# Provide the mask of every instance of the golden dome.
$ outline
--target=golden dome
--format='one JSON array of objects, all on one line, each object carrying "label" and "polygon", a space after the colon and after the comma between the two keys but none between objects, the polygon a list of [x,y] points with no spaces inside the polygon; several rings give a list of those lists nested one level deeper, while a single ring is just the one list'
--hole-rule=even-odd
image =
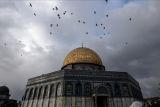
[{"label": "golden dome", "polygon": [[71,51],[66,57],[64,61],[63,66],[65,66],[69,64],[82,63],[86,63],[95,64],[102,65],[102,62],[100,58],[97,54],[97,53],[92,50],[88,48],[82,47],[78,48],[77,48]]}]

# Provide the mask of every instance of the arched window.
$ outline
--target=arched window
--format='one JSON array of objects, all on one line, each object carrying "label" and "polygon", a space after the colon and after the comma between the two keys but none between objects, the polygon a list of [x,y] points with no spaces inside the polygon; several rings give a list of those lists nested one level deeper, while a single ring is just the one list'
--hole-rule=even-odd
[{"label": "arched window", "polygon": [[106,86],[108,94],[110,97],[113,96],[112,88],[110,84],[107,84]]},{"label": "arched window", "polygon": [[66,95],[71,96],[73,93],[73,87],[72,83],[66,83],[66,89],[65,87],[66,92],[65,90]]},{"label": "arched window", "polygon": [[34,91],[34,94],[33,99],[36,99],[38,96],[38,88],[36,87]]},{"label": "arched window", "polygon": [[62,85],[59,83],[57,86],[56,96],[61,96],[62,94]]},{"label": "arched window", "polygon": [[30,100],[32,96],[33,92],[33,88],[32,87],[29,94],[29,98],[28,99]]},{"label": "arched window", "polygon": [[38,99],[40,99],[42,94],[42,87],[40,87],[38,95]]},{"label": "arched window", "polygon": [[76,96],[82,96],[82,87],[81,83],[77,83],[76,85],[76,89],[75,92]]},{"label": "arched window", "polygon": [[49,98],[54,97],[54,84],[52,84],[50,88],[50,92],[49,97],[51,97]]},{"label": "arched window", "polygon": [[44,93],[43,98],[47,98],[48,96],[48,86],[45,86],[44,91]]},{"label": "arched window", "polygon": [[121,97],[121,92],[120,87],[116,82],[114,86],[115,92],[115,96],[117,97]]},{"label": "arched window", "polygon": [[98,89],[98,94],[107,94],[107,90],[104,86],[100,86]]},{"label": "arched window", "polygon": [[133,86],[132,88],[132,93],[134,98],[136,98],[136,90]]},{"label": "arched window", "polygon": [[123,85],[123,94],[125,97],[129,97],[130,96],[129,89],[127,85]]},{"label": "arched window", "polygon": [[84,95],[89,96],[91,95],[91,84],[89,83],[85,83],[84,88]]}]

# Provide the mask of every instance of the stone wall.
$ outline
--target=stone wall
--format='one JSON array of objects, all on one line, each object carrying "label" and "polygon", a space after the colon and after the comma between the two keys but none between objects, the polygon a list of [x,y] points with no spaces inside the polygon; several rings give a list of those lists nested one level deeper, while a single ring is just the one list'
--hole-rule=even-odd
[{"label": "stone wall", "polygon": [[22,105],[22,107],[97,107],[96,100],[97,102],[97,96],[103,96],[107,97],[107,103],[108,101],[107,107],[129,107],[133,101],[137,100],[141,100],[143,99],[142,95],[141,90],[138,83],[130,76],[126,73],[122,72],[104,72],[92,71],[94,72],[88,71],[66,71],[62,70],[64,71],[60,71],[53,73],[45,74],[45,75],[33,78],[28,81],[25,94],[23,98]]}]

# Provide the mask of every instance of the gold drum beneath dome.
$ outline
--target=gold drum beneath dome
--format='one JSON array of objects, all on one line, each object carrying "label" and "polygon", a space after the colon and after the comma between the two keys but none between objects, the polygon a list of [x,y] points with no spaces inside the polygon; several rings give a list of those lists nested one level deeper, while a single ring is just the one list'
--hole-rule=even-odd
[{"label": "gold drum beneath dome", "polygon": [[63,66],[65,66],[69,64],[82,63],[88,63],[93,64],[102,65],[102,62],[100,58],[97,54],[97,53],[90,49],[89,48],[81,47],[82,48],[77,48],[71,51],[66,57],[64,61]]}]

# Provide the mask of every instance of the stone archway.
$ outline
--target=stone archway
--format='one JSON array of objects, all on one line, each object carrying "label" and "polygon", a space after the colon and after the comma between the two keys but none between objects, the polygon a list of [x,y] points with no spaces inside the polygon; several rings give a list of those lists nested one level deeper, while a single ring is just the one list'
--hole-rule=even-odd
[{"label": "stone archway", "polygon": [[95,101],[96,107],[108,107],[108,97],[109,97],[107,88],[104,86],[100,86],[96,88],[96,92],[94,98],[95,96]]},{"label": "stone archway", "polygon": [[108,107],[108,97],[106,96],[97,96],[97,102],[96,100],[97,104],[97,107]]}]

